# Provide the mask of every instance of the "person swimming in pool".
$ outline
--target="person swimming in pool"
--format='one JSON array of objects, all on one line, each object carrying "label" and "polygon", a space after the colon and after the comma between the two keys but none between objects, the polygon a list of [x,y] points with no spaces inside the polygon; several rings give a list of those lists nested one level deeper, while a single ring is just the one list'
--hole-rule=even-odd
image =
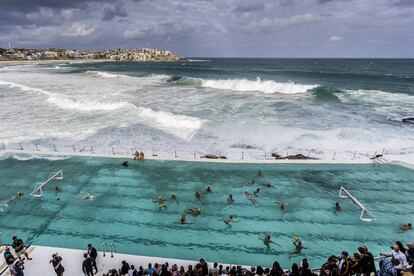
[{"label": "person swimming in pool", "polygon": [[94,198],[94,196],[89,193],[87,193],[82,196],[81,197],[82,200],[93,200]]},{"label": "person swimming in pool", "polygon": [[158,199],[153,200],[154,202],[158,202],[158,206],[161,212],[162,209],[167,210],[167,206],[166,201],[162,196],[158,196]]},{"label": "person swimming in pool", "polygon": [[281,201],[280,202],[276,202],[276,203],[281,210],[286,211],[288,207],[288,204]]},{"label": "person swimming in pool", "polygon": [[339,202],[336,202],[335,204],[335,208],[334,213],[337,214],[341,212],[342,210],[340,205]]},{"label": "person swimming in pool", "polygon": [[202,197],[200,192],[196,191],[195,194],[196,199],[200,201],[201,201],[201,197]]},{"label": "person swimming in pool", "polygon": [[[128,167],[128,161],[124,161],[122,164],[123,167]],[[135,159],[134,158],[134,160],[135,160]]]},{"label": "person swimming in pool", "polygon": [[256,182],[255,178],[254,180],[253,178],[249,184],[252,185],[254,185]]},{"label": "person swimming in pool", "polygon": [[227,203],[230,204],[234,203],[234,200],[232,194],[229,194],[228,198],[227,199]]},{"label": "person swimming in pool", "polygon": [[253,192],[254,196],[257,196],[259,194],[260,190],[260,188],[258,188]]},{"label": "person swimming in pool", "polygon": [[197,208],[188,208],[190,209],[186,209],[186,212],[190,214],[195,217],[199,216],[201,213],[201,209]]},{"label": "person swimming in pool", "polygon": [[171,196],[171,200],[176,202],[178,205],[177,196],[175,193],[172,193]]},{"label": "person swimming in pool", "polygon": [[233,215],[229,215],[224,221],[225,224],[229,225],[233,222],[234,216]]},{"label": "person swimming in pool", "polygon": [[55,185],[54,189],[56,200],[60,200],[59,193],[62,192],[62,189],[56,185]]},{"label": "person swimming in pool", "polygon": [[273,244],[277,244],[277,243],[271,240],[271,236],[270,235],[266,233],[264,236],[263,240],[264,246],[265,244],[268,248],[273,242]]},{"label": "person swimming in pool", "polygon": [[402,224],[400,225],[400,229],[404,231],[411,230],[412,228],[412,224],[410,223],[406,223],[408,224]]},{"label": "person swimming in pool", "polygon": [[242,194],[244,195],[246,199],[250,200],[252,204],[256,205],[257,202],[255,196],[250,192],[246,191]]},{"label": "person swimming in pool", "polygon": [[205,190],[207,193],[212,193],[212,190],[210,186],[207,186]]},{"label": "person swimming in pool", "polygon": [[257,173],[258,178],[259,177],[263,177],[263,173],[260,169]]},{"label": "person swimming in pool", "polygon": [[12,203],[20,199],[23,195],[23,193],[22,192],[18,192],[9,199],[5,202],[5,205]]},{"label": "person swimming in pool", "polygon": [[302,243],[302,242],[299,237],[295,237],[297,236],[293,237],[294,241],[293,240],[293,244],[295,248],[294,252],[289,254],[290,255],[300,254],[301,250],[305,248]]}]

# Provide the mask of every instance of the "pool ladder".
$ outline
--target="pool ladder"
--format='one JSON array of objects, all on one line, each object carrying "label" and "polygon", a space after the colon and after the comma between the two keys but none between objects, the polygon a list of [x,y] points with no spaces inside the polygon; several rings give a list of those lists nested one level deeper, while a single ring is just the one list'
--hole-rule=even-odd
[{"label": "pool ladder", "polygon": [[105,240],[102,244],[103,248],[103,257],[107,256],[106,255],[106,252],[110,253],[111,258],[113,258],[115,253],[117,253],[116,250],[116,246],[114,242],[111,242],[108,247],[108,244],[106,242]]}]

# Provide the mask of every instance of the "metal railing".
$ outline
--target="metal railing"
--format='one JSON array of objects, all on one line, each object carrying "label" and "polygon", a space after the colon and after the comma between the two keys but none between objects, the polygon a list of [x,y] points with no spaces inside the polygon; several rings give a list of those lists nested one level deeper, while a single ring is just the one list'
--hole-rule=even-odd
[{"label": "metal railing", "polygon": [[116,156],[132,156],[135,151],[141,151],[154,158],[165,159],[196,159],[200,158],[213,159],[223,159],[244,161],[249,160],[309,160],[314,159],[338,161],[343,160],[351,161],[358,160],[371,161],[376,164],[380,164],[387,161],[384,157],[387,155],[401,155],[414,154],[414,147],[409,148],[391,149],[383,149],[375,151],[339,150],[323,149],[325,150],[311,149],[301,149],[303,148],[284,150],[275,150],[271,152],[255,149],[235,149],[233,150],[229,149],[225,152],[218,150],[212,150],[206,151],[181,149],[165,150],[160,150],[155,147],[150,148],[146,147],[110,146],[102,146],[75,144],[69,146],[67,145],[46,144],[41,146],[37,143],[32,143],[24,144],[20,143],[8,144],[2,143],[0,147],[0,151],[5,151],[9,150],[25,152],[53,153],[70,154],[78,154]]}]

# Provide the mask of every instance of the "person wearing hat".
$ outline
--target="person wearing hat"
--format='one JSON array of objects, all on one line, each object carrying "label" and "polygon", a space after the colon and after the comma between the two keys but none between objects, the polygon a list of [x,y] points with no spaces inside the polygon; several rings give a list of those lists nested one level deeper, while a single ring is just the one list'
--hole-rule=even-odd
[{"label": "person wearing hat", "polygon": [[348,252],[344,251],[342,251],[340,261],[338,267],[340,272],[340,276],[351,276],[352,274],[350,267],[350,263],[348,257]]}]

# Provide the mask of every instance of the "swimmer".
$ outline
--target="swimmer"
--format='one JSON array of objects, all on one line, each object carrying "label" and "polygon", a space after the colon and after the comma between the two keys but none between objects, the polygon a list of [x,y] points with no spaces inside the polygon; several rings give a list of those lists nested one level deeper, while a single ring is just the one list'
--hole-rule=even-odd
[{"label": "swimmer", "polygon": [[[123,167],[128,167],[128,161],[124,161],[122,164]],[[135,158],[135,157],[134,157]],[[135,159],[134,159],[135,160]]]},{"label": "swimmer", "polygon": [[166,201],[162,196],[159,196],[157,202],[158,200],[159,207],[160,212],[162,209],[167,210]]},{"label": "swimmer", "polygon": [[250,200],[252,204],[256,205],[257,202],[255,196],[250,192],[246,191],[242,194],[244,195],[246,199]]},{"label": "swimmer", "polygon": [[260,169],[257,173],[258,178],[259,177],[263,177],[263,173]]},{"label": "swimmer", "polygon": [[260,191],[260,188],[257,188],[255,192],[252,193],[256,196],[257,196]]},{"label": "swimmer", "polygon": [[184,210],[181,214],[181,218],[180,221],[174,223],[183,225],[186,224],[192,224],[191,222],[187,222],[186,219],[186,213]]},{"label": "swimmer", "polygon": [[234,215],[233,217],[233,215],[229,215],[224,221],[224,223],[228,225],[233,222]]},{"label": "swimmer", "polygon": [[342,211],[341,207],[339,203],[340,202],[336,202],[335,204],[335,208],[334,213],[337,214]]},{"label": "swimmer", "polygon": [[412,224],[410,223],[406,223],[408,224],[404,224],[400,225],[400,229],[404,231],[411,230],[412,228]]},{"label": "swimmer", "polygon": [[196,199],[200,201],[201,201],[201,193],[197,191],[196,190],[195,195]]},{"label": "swimmer", "polygon": [[271,240],[271,236],[269,234],[265,234],[263,239],[263,243],[268,247],[269,247],[271,243],[279,245],[277,243]]},{"label": "swimmer", "polygon": [[285,211],[286,209],[287,211],[288,204],[283,202],[276,202],[276,203],[280,209]]},{"label": "swimmer", "polygon": [[60,197],[58,195],[61,191],[62,193],[62,189],[60,188],[56,185],[55,185],[54,189],[56,200],[60,200]]},{"label": "swimmer", "polygon": [[209,186],[207,186],[205,190],[207,193],[211,193],[212,191],[211,187]]},{"label": "swimmer", "polygon": [[294,252],[289,254],[290,255],[299,254],[303,248],[304,250],[305,248],[302,244],[302,242],[299,237],[295,237],[297,236],[293,237],[294,241],[293,242],[294,247],[295,245],[295,250]]},{"label": "swimmer", "polygon": [[84,200],[93,200],[94,198],[94,196],[89,193],[84,194],[86,195],[81,196],[81,199]]},{"label": "swimmer", "polygon": [[14,202],[21,198],[23,195],[23,193],[21,192],[17,192],[16,194],[6,201],[4,205],[6,206],[6,205]]},{"label": "swimmer", "polygon": [[177,195],[174,193],[172,193],[171,196],[171,200],[177,202],[178,204],[177,199]]},{"label": "swimmer", "polygon": [[201,209],[197,208],[188,208],[190,209],[186,209],[186,212],[190,214],[195,217],[201,214]]},{"label": "swimmer", "polygon": [[253,178],[250,183],[252,185],[254,185],[256,182],[255,178],[254,180]]},{"label": "swimmer", "polygon": [[234,201],[232,194],[229,194],[228,199],[227,197],[227,202],[228,204],[232,204]]}]

